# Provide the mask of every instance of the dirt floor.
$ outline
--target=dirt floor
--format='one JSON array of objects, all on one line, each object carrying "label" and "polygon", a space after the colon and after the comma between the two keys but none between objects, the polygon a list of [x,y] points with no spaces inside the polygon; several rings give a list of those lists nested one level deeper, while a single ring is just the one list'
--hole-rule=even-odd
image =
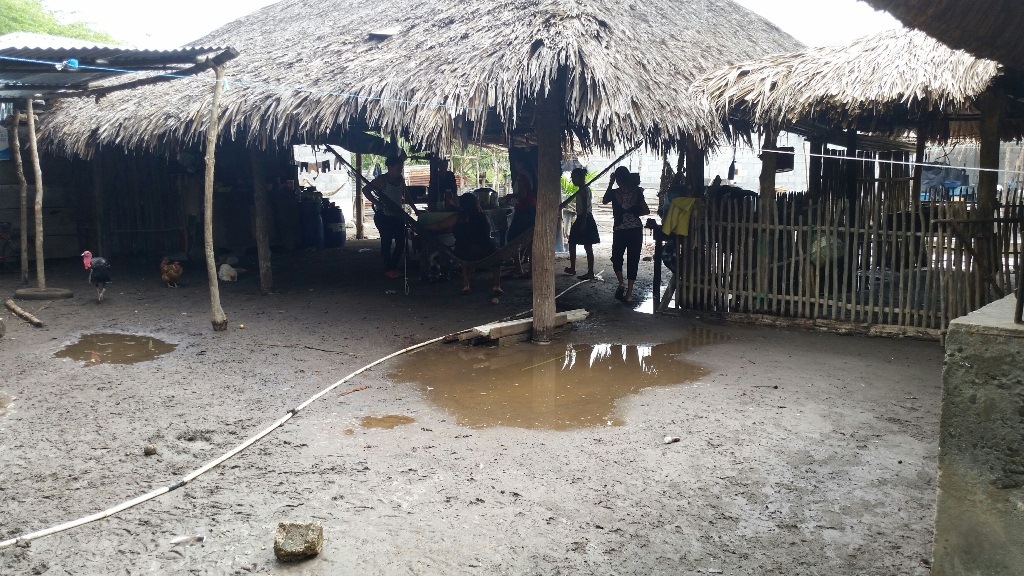
[{"label": "dirt floor", "polygon": [[[117,515],[0,552],[0,574],[664,574],[927,575],[932,535],[942,348],[935,342],[865,338],[727,324],[692,316],[645,315],[615,300],[606,251],[598,253],[605,280],[576,286],[559,300],[559,310],[586,308],[592,315],[549,345],[483,350],[442,343],[366,371],[309,406],[278,430],[192,483]],[[316,392],[387,354],[444,334],[508,316],[530,306],[530,280],[507,278],[499,304],[489,302],[487,273],[474,276],[475,293],[462,297],[456,282],[404,285],[382,277],[376,241],[349,241],[343,249],[276,255],[277,294],[261,297],[252,272],[221,290],[231,329],[212,332],[203,270],[187,270],[188,286],[170,290],[159,281],[156,263],[113,262],[115,282],[99,305],[79,262],[51,263],[49,285],[75,289],[73,300],[21,303],[47,323],[37,330],[4,311],[7,333],[0,343],[0,541],[78,518],[172,483],[265,428]],[[148,361],[121,365],[54,357],[82,335],[108,332],[136,334],[176,344],[175,350]],[[318,520],[326,529],[322,554],[298,564],[279,564],[273,553],[274,527],[282,520]],[[0,275],[0,294],[16,289],[14,274]],[[650,288],[650,262],[642,264],[641,293]],[[587,373],[568,380],[570,355]],[[176,537],[203,535],[195,545],[174,544]],[[559,273],[560,291],[576,281]],[[158,454],[142,454],[152,442]]]}]

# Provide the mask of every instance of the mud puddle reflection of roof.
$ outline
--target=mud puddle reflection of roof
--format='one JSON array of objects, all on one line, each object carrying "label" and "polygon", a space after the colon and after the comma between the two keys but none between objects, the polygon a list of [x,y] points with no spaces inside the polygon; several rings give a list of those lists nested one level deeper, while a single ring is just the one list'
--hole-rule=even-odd
[{"label": "mud puddle reflection of roof", "polygon": [[460,424],[476,428],[502,425],[521,428],[562,430],[624,424],[615,401],[648,387],[677,385],[697,380],[709,373],[705,368],[677,357],[697,347],[725,340],[727,336],[697,329],[690,336],[673,342],[654,345],[603,344],[591,346],[566,345],[563,349],[526,344],[488,348],[453,345],[434,347],[409,355],[390,375],[395,382],[414,383],[421,389],[427,399],[454,414]]}]

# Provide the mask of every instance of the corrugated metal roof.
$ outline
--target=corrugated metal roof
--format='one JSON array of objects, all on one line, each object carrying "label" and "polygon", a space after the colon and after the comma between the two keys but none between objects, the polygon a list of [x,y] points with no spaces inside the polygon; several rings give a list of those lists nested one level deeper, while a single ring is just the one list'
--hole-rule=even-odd
[{"label": "corrugated metal roof", "polygon": [[223,51],[224,47],[211,47],[193,46],[170,50],[135,49],[68,38],[20,32],[0,36],[0,99],[22,99],[30,97],[52,98],[67,90],[79,90],[93,87],[100,81],[125,74],[140,73],[173,72],[181,67],[199,63],[206,56]]}]

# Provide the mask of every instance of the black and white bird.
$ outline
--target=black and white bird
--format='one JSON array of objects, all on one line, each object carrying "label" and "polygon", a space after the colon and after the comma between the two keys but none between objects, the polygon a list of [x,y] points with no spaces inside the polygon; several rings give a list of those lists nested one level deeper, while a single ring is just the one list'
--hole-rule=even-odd
[{"label": "black and white bird", "polygon": [[98,256],[94,257],[91,252],[87,250],[82,253],[83,263],[85,269],[89,270],[89,283],[95,285],[97,290],[97,302],[102,302],[107,283],[111,281],[110,271],[111,267],[106,259]]}]

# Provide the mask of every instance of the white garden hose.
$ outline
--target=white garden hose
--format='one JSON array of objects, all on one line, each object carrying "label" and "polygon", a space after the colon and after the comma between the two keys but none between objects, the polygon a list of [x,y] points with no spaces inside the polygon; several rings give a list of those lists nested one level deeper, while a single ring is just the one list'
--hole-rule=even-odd
[{"label": "white garden hose", "polygon": [[[313,402],[365,371],[391,359],[466,332],[472,329],[466,329],[410,346],[379,359],[353,372],[324,389],[292,409],[268,427],[219,457],[211,461],[171,484],[157,489],[97,513],[41,530],[25,534],[8,540],[0,541],[0,549],[21,544],[99,520],[103,519],[182,487],[231,458],[274,431]],[[592,280],[585,280],[576,283],[554,297],[557,299],[578,286]],[[503,321],[516,318],[531,313],[532,309],[498,320]]]}]

